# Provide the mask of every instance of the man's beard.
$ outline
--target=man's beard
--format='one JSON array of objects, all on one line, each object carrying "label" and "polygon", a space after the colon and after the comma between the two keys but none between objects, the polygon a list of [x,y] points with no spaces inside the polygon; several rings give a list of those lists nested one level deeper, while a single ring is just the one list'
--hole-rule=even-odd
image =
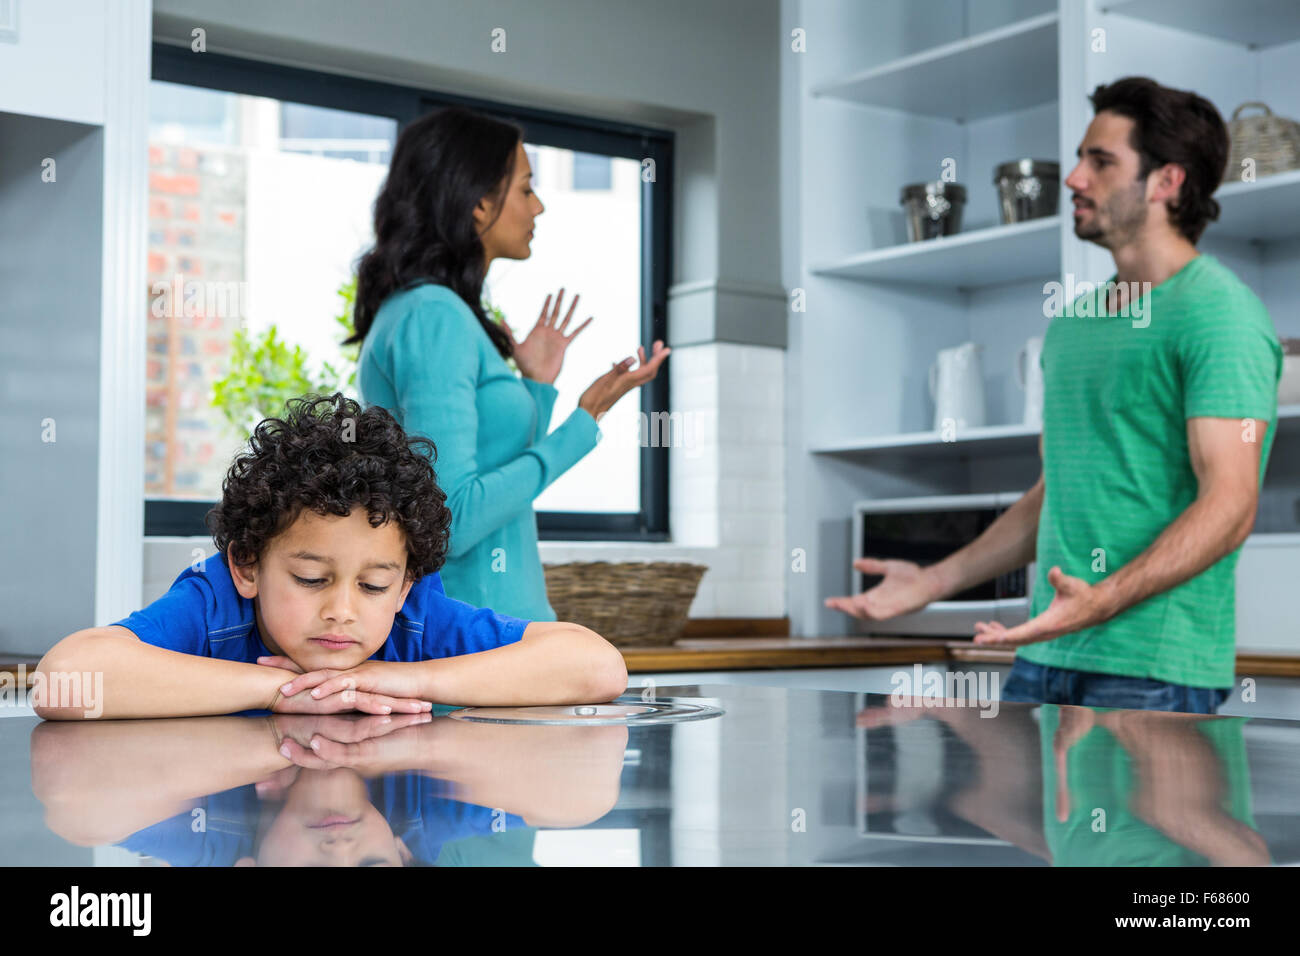
[{"label": "man's beard", "polygon": [[1148,211],[1145,195],[1145,182],[1139,179],[1129,190],[1113,194],[1107,203],[1105,209],[1108,226],[1104,229],[1101,224],[1102,212],[1095,204],[1090,205],[1094,212],[1093,222],[1088,227],[1076,222],[1075,233],[1078,238],[1096,243],[1104,247],[1113,249],[1128,243],[1135,237],[1147,219]]}]

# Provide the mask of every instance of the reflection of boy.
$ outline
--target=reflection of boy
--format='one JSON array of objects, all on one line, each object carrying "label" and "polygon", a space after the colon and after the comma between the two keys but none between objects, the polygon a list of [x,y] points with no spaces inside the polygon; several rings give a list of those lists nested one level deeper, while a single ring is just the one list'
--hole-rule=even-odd
[{"label": "reflection of boy", "polygon": [[[609,701],[626,689],[626,670],[620,653],[599,635],[574,623],[527,621],[447,598],[437,572],[445,560],[450,517],[430,460],[435,452],[426,438],[409,437],[386,411],[374,406],[366,409],[338,394],[328,398],[292,401],[285,419],[267,419],[254,430],[248,452],[236,458],[223,485],[223,499],[208,516],[219,554],[181,573],[166,595],[112,625],[78,632],[58,643],[40,663],[44,672],[102,672],[104,718],[222,714],[260,708],[289,713],[428,711],[430,701],[463,704],[549,704]],[[85,719],[85,711],[50,705],[34,708],[45,719]]]},{"label": "reflection of boy", "polygon": [[515,865],[532,865],[532,830],[520,816],[453,800],[446,783],[418,773],[392,773],[367,780],[349,769],[303,770],[285,792],[283,806],[260,799],[253,785],[240,786],[198,800],[195,808],[143,829],[116,845],[179,866],[398,866],[431,865],[439,858],[443,843],[489,834],[493,842],[509,842],[520,858],[508,861]]}]

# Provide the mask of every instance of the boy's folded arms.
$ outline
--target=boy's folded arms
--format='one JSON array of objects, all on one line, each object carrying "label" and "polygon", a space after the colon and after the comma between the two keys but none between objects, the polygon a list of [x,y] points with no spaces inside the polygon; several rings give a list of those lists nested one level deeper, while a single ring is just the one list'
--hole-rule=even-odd
[{"label": "boy's folded arms", "polygon": [[[46,719],[65,720],[98,717],[106,719],[214,715],[269,708],[287,673],[281,668],[181,653],[145,643],[125,627],[112,625],[79,631],[64,639],[46,654],[37,668],[44,693],[33,687],[32,706],[37,715]],[[329,714],[352,710],[381,715],[392,712],[413,713],[431,709],[427,701],[401,700],[370,693],[315,699],[302,692],[292,698],[274,701],[276,712]],[[84,676],[89,675],[100,690],[97,701],[82,693],[75,698],[65,690],[72,685],[70,675],[81,677],[80,686],[87,686]]]}]

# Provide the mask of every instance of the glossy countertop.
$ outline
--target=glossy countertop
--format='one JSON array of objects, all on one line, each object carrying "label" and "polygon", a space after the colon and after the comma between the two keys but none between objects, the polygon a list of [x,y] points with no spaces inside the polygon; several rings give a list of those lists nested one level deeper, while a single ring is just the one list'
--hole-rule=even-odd
[{"label": "glossy countertop", "polygon": [[260,714],[166,720],[54,722],[23,715],[0,718],[0,748],[6,772],[0,791],[0,864],[9,865],[742,865],[874,865],[1173,866],[1294,864],[1300,860],[1300,721],[1188,715],[1026,704],[947,701],[845,692],[718,684],[666,687],[620,700],[713,707],[722,714],[662,724],[573,719],[550,724],[471,722],[440,706],[432,715],[315,717]]}]

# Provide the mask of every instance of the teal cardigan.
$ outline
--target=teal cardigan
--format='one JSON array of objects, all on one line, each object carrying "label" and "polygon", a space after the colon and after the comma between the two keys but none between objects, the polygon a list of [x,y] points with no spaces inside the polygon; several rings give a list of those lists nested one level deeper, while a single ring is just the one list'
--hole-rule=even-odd
[{"label": "teal cardigan", "polygon": [[452,515],[448,560],[440,572],[448,597],[528,620],[553,621],[557,618],[547,599],[532,499],[594,448],[602,435],[592,415],[578,407],[555,431],[547,434],[557,389],[516,375],[507,365],[467,304],[447,285],[425,283],[389,296],[382,304],[362,345],[357,368],[362,404],[384,406],[408,432],[432,439],[436,447],[435,473]]}]

